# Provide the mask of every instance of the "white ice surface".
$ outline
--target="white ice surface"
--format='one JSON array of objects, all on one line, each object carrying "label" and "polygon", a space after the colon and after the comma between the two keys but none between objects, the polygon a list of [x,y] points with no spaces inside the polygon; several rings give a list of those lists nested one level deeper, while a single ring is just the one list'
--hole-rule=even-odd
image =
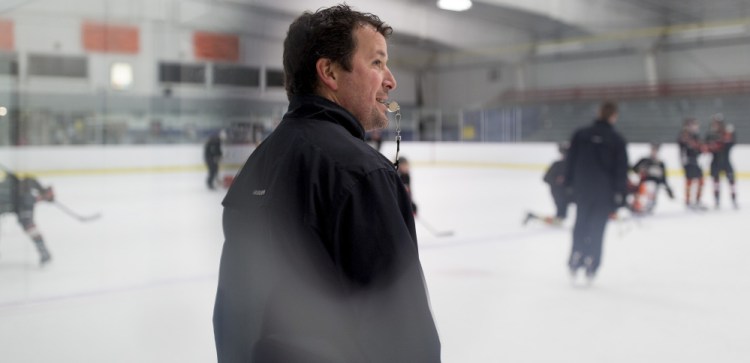
[{"label": "white ice surface", "polygon": [[[750,236],[750,211],[750,183],[742,180],[739,185],[740,203],[748,207],[737,211],[730,209],[724,184],[724,209],[699,213],[686,211],[679,201],[670,201],[662,194],[654,217],[610,223],[606,234],[603,263],[595,284],[589,288],[571,285],[566,268],[574,211],[562,229],[532,223],[524,228],[520,223],[526,210],[552,214],[553,206],[539,172],[520,170],[449,168],[414,165],[412,173],[414,196],[420,210],[420,218],[437,229],[455,231],[454,236],[438,238],[419,225],[421,257],[442,342],[444,362],[750,362]],[[36,220],[53,255],[53,263],[39,269],[35,249],[11,215],[0,219],[0,362],[215,362],[211,317],[221,245],[221,193],[205,190],[202,173],[90,176],[46,178],[41,181],[54,185],[59,200],[82,214],[102,212],[101,220],[80,224],[49,204],[38,204]],[[682,196],[682,179],[671,179],[676,195]],[[712,196],[707,182],[703,200],[710,203]]]}]

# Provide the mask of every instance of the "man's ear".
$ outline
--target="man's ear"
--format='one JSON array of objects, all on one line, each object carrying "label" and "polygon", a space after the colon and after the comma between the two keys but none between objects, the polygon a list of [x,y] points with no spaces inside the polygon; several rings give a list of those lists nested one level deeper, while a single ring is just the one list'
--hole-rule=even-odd
[{"label": "man's ear", "polygon": [[316,71],[322,87],[326,88],[332,91],[338,91],[338,86],[337,73],[338,69],[337,65],[329,59],[325,58],[319,58],[316,63]]}]

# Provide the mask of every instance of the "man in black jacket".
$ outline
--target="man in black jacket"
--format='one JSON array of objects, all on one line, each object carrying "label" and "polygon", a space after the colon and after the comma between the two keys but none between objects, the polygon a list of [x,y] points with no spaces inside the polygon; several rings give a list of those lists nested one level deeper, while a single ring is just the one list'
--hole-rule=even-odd
[{"label": "man in black jacket", "polygon": [[604,232],[609,216],[624,204],[627,188],[628,159],[625,139],[613,128],[618,116],[616,103],[606,102],[600,106],[599,116],[592,125],[577,130],[572,137],[569,150],[565,181],[567,186],[573,188],[574,200],[577,206],[577,214],[573,234],[573,245],[569,263],[571,274],[574,278],[578,268],[585,268],[586,276],[589,282],[594,278],[600,264]]},{"label": "man in black jacket", "polygon": [[276,130],[255,150],[235,180],[224,201],[224,243],[214,315],[214,331],[219,362],[327,362],[410,362],[440,362],[440,345],[430,308],[417,248],[417,240],[409,195],[391,163],[364,141],[366,131],[388,126],[385,102],[397,83],[386,64],[388,59],[386,41],[392,30],[374,15],[354,12],[346,4],[302,15],[291,24],[284,45],[285,85],[291,106]]}]

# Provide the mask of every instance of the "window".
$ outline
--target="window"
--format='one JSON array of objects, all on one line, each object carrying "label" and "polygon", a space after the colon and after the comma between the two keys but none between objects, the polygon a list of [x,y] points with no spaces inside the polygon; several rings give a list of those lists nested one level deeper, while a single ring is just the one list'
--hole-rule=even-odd
[{"label": "window", "polygon": [[28,71],[29,75],[36,76],[61,77],[80,78],[88,78],[88,63],[86,57],[78,56],[67,56],[49,55],[29,54]]},{"label": "window", "polygon": [[225,85],[249,87],[260,87],[260,71],[258,68],[254,68],[242,66],[230,65],[215,65],[214,67],[213,80],[214,84],[221,85]]},{"label": "window", "polygon": [[184,83],[201,84],[205,83],[206,75],[205,65],[201,64],[190,64],[168,63],[159,63],[159,81],[163,83]]},{"label": "window", "polygon": [[283,71],[277,70],[266,70],[266,87],[284,87],[284,75]]},{"label": "window", "polygon": [[18,75],[18,62],[17,58],[15,54],[6,54],[0,53],[0,75],[10,75],[14,76]]}]

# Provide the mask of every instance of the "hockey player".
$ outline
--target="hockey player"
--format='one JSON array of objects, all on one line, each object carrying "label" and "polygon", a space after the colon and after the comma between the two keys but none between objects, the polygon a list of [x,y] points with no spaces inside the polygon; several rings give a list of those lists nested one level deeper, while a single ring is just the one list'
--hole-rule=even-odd
[{"label": "hockey player", "polygon": [[209,138],[204,147],[204,160],[207,166],[208,170],[207,185],[209,189],[214,189],[214,183],[217,177],[220,161],[223,155],[221,145],[222,141],[226,139],[226,132],[222,129],[219,133]]},{"label": "hockey player", "polygon": [[657,196],[660,186],[664,186],[670,199],[674,199],[674,194],[666,179],[666,170],[664,162],[660,160],[658,155],[660,147],[659,143],[652,143],[649,157],[642,158],[634,165],[632,169],[639,177],[639,181],[634,193],[631,209],[635,214],[651,213],[656,204]]},{"label": "hockey player", "polygon": [[397,169],[397,173],[405,187],[411,201],[412,210],[415,217],[417,214],[417,206],[414,202],[412,192],[410,181],[410,168],[409,161],[404,157],[399,157],[398,162],[399,168]]},{"label": "hockey player", "polygon": [[[685,189],[685,205],[690,209],[705,209],[701,202],[703,183],[703,172],[698,162],[698,158],[703,151],[705,151],[705,146],[700,142],[699,129],[699,125],[696,119],[692,118],[687,118],[684,122],[682,130],[678,137],[678,142],[680,150],[680,156],[683,166],[686,180]],[[691,199],[693,186],[696,187],[695,199]]]},{"label": "hockey player", "polygon": [[710,170],[714,188],[715,208],[719,209],[720,203],[720,173],[723,171],[729,183],[732,202],[735,209],[738,208],[736,197],[735,174],[729,156],[731,149],[735,143],[734,125],[726,125],[723,114],[719,113],[712,116],[710,126],[710,130],[706,137],[706,147],[712,154],[712,161],[710,165]]},{"label": "hockey player", "polygon": [[558,144],[558,149],[560,153],[560,159],[551,164],[544,175],[543,181],[549,185],[551,194],[556,207],[556,212],[555,216],[540,216],[531,212],[528,213],[524,221],[524,225],[533,219],[537,219],[549,225],[559,226],[566,219],[568,207],[571,202],[571,194],[569,189],[565,185],[566,156],[569,146],[567,142]]},{"label": "hockey player", "polygon": [[27,235],[32,239],[38,251],[40,258],[40,264],[45,265],[51,260],[51,256],[46,246],[43,238],[41,234],[38,230],[34,221],[34,210],[35,204],[39,201],[46,201],[50,202],[54,201],[54,193],[52,187],[43,187],[38,180],[32,177],[20,177],[13,173],[5,171],[5,178],[0,184],[0,188],[7,197],[0,200],[0,211],[4,213],[8,212],[16,214],[19,223],[22,227]]}]

